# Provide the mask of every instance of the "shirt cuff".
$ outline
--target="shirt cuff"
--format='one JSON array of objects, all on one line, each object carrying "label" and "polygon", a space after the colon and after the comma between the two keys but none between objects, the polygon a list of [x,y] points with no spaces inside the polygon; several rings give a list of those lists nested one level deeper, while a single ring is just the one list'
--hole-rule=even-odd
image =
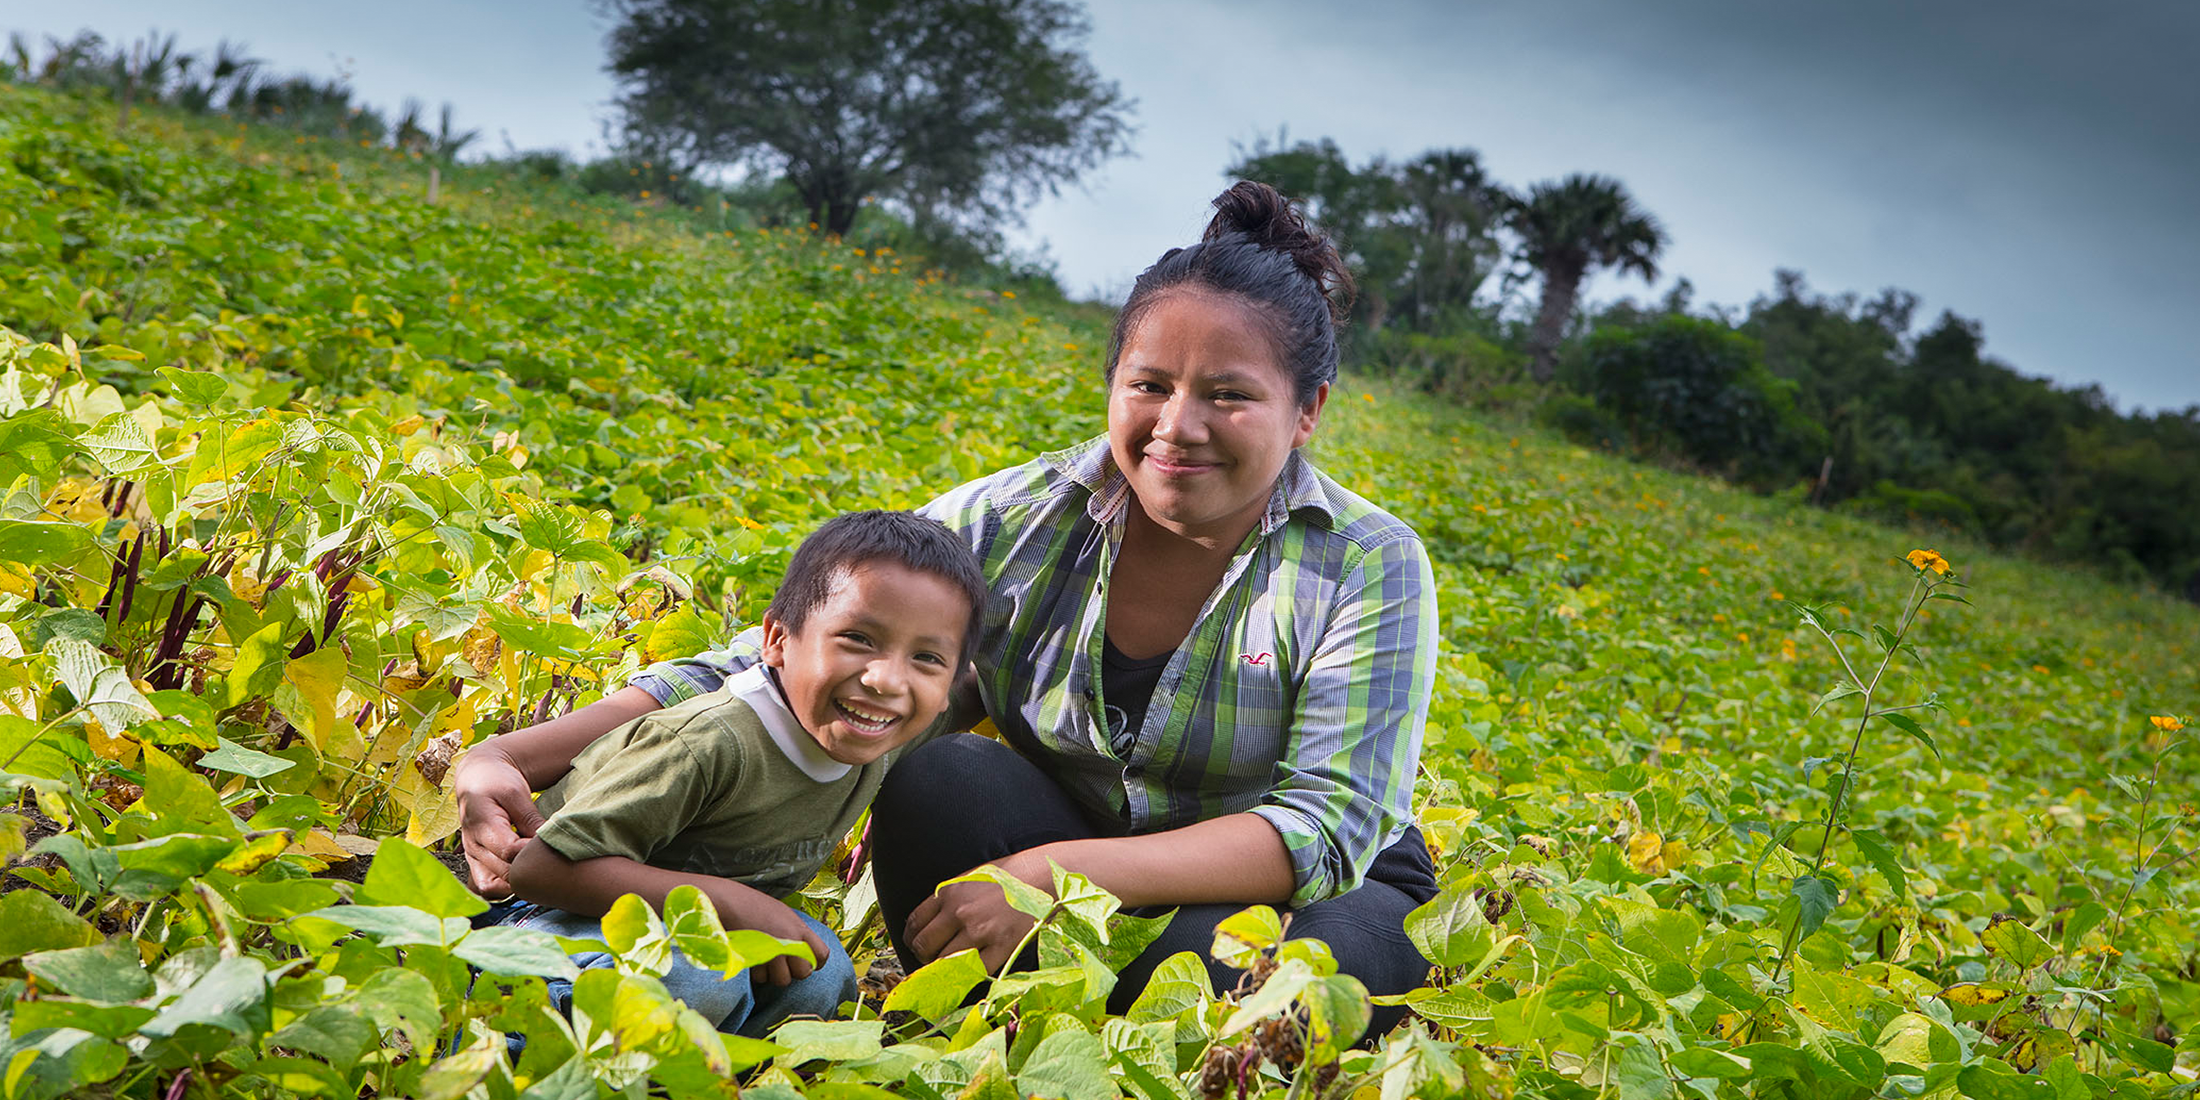
[{"label": "shirt cuff", "polygon": [[1272,803],[1254,806],[1250,811],[1262,817],[1275,827],[1285,843],[1292,866],[1295,887],[1288,904],[1293,909],[1341,895],[1358,885],[1358,870],[1339,857],[1327,831],[1310,815],[1289,807]]}]

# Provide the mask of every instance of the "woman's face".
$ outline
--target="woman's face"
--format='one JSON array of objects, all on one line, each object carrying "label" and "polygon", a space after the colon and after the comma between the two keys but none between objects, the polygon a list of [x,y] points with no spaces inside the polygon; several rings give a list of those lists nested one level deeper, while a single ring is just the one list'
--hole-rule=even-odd
[{"label": "woman's face", "polygon": [[1108,432],[1112,455],[1146,515],[1163,528],[1182,536],[1220,541],[1233,547],[1258,523],[1289,453],[1311,437],[1330,388],[1325,382],[1306,405],[1297,403],[1294,387],[1258,314],[1235,298],[1200,290],[1175,290],[1151,306],[1124,342],[1109,389]]}]

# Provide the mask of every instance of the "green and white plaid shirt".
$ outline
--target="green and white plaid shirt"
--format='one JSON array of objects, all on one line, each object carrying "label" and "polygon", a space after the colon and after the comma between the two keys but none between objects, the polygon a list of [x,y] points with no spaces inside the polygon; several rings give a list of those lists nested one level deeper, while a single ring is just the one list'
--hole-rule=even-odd
[{"label": "green and white plaid shirt", "polygon": [[[1164,669],[1136,741],[1121,753],[1111,746],[1100,693],[1106,586],[1132,496],[1102,437],[957,487],[920,510],[971,539],[992,593],[976,660],[985,709],[1006,738],[1094,816],[1121,822],[1126,833],[1150,834],[1245,810],[1262,815],[1283,835],[1295,868],[1294,907],[1357,888],[1372,858],[1411,824],[1410,804],[1437,655],[1435,587],[1424,546],[1410,527],[1323,475],[1294,450],[1261,523],[1240,548],[1188,637]],[[754,661],[753,647],[736,647],[651,666],[633,681],[668,705],[718,687],[726,674]]]}]

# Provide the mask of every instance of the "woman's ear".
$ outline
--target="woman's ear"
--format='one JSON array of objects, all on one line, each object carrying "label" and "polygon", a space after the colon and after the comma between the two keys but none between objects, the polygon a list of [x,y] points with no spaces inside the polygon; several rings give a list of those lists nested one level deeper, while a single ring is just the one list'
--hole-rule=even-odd
[{"label": "woman's ear", "polygon": [[1317,427],[1324,407],[1331,390],[1331,383],[1325,382],[1318,386],[1310,401],[1299,408],[1299,419],[1293,436],[1292,447],[1302,446],[1308,442]]},{"label": "woman's ear", "polygon": [[763,636],[761,647],[761,660],[766,666],[783,669],[785,662],[785,648],[789,634],[783,622],[767,610],[762,620]]}]

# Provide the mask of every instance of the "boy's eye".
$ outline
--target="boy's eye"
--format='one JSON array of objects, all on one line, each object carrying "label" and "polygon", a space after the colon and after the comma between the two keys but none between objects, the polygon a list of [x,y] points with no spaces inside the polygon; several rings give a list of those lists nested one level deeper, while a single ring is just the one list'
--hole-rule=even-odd
[{"label": "boy's eye", "polygon": [[936,653],[925,651],[915,655],[917,660],[945,667],[948,663],[947,659]]},{"label": "boy's eye", "polygon": [[871,643],[868,636],[860,632],[854,631],[844,631],[838,636],[842,639],[856,645],[867,646]]}]

